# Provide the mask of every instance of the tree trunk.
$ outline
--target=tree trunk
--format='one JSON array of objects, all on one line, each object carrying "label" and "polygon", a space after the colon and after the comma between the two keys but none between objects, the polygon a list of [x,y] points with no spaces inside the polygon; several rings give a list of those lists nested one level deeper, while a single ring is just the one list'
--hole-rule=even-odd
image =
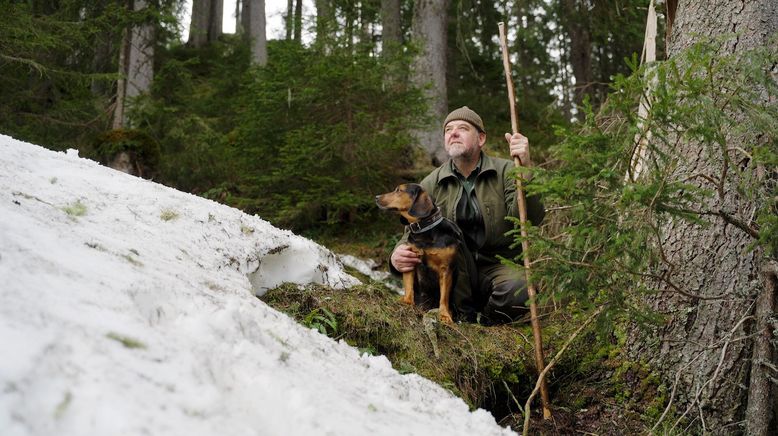
[{"label": "tree trunk", "polygon": [[[429,105],[428,116],[430,120],[428,125],[413,132],[415,138],[419,144],[428,154],[433,164],[437,165],[445,161],[447,157],[443,142],[443,130],[441,124],[446,115],[448,108],[446,85],[447,16],[447,0],[417,0],[415,4],[412,28],[412,38],[419,48],[420,52],[413,62],[412,83],[423,90]],[[477,110],[487,109],[473,108]]]},{"label": "tree trunk", "polygon": [[[694,432],[759,435],[776,434],[775,421],[770,424],[776,405],[776,399],[754,385],[769,386],[766,361],[775,362],[775,351],[770,344],[771,333],[764,320],[766,312],[775,311],[775,275],[766,270],[766,255],[761,248],[751,249],[755,238],[721,218],[702,218],[708,225],[702,226],[679,220],[670,221],[661,228],[662,246],[672,270],[657,271],[659,275],[666,274],[672,282],[683,287],[685,296],[665,282],[657,284],[652,307],[666,316],[667,322],[656,332],[657,338],[631,339],[631,356],[647,363],[658,371],[668,386],[674,386],[676,418],[683,416]],[[673,56],[696,42],[701,36],[740,34],[721,49],[722,54],[735,54],[768,43],[768,37],[778,31],[778,9],[773,0],[746,2],[731,0],[713,3],[698,0],[679,3],[673,26],[669,55]],[[673,152],[681,157],[672,178],[712,189],[704,177],[725,177],[718,195],[705,198],[702,210],[721,211],[750,225],[757,200],[738,192],[738,172],[722,170],[729,164],[722,155],[712,158],[700,143],[682,140]],[[727,132],[727,147],[749,148],[740,132]],[[741,115],[732,112],[734,119],[742,119]],[[752,159],[743,165],[756,165]],[[756,344],[766,345],[768,349],[760,349]]]},{"label": "tree trunk", "polygon": [[252,61],[258,65],[263,66],[267,65],[268,58],[267,49],[265,10],[265,0],[247,0],[247,3],[250,3],[248,10],[250,17],[248,31],[251,42],[252,54]]},{"label": "tree trunk", "polygon": [[398,62],[398,58],[402,51],[402,40],[401,17],[400,0],[385,0],[381,2],[381,21],[382,25],[381,48],[381,56],[388,62],[387,66],[388,70],[385,81],[392,86],[403,86],[403,76],[402,65]]},{"label": "tree trunk", "polygon": [[567,11],[566,18],[564,21],[566,32],[570,40],[569,58],[575,80],[574,97],[574,101],[577,106],[582,105],[585,95],[593,95],[594,90],[591,86],[593,81],[592,60],[592,51],[591,36],[589,26],[587,22],[587,12],[581,9],[587,7],[581,4],[579,0],[564,0],[564,6]]},{"label": "tree trunk", "polygon": [[293,20],[294,0],[287,0],[287,12],[285,16],[286,40],[289,41],[292,39],[293,31]]},{"label": "tree trunk", "polygon": [[302,42],[301,38],[302,32],[302,0],[296,0],[294,16],[294,41],[301,44]]},{"label": "tree trunk", "polygon": [[[245,27],[243,27],[242,15],[242,11],[244,7],[242,4],[244,0],[235,0],[235,8],[234,13],[236,34],[240,34],[244,31]],[[249,0],[245,0],[247,2]]]},{"label": "tree trunk", "polygon": [[316,44],[323,48],[325,53],[329,50],[332,41],[334,37],[334,30],[337,24],[336,22],[334,6],[332,0],[316,0],[315,3],[317,13],[316,16]]},{"label": "tree trunk", "polygon": [[247,38],[249,37],[248,34],[250,28],[251,12],[251,0],[239,0],[241,4],[240,23],[241,29],[244,33],[243,35]]},{"label": "tree trunk", "polygon": [[[126,99],[131,100],[150,91],[153,78],[155,32],[154,25],[150,23],[143,23],[132,27],[130,35],[130,44],[127,63],[127,78]],[[146,0],[134,0],[134,11],[140,11],[148,7]],[[128,120],[125,113],[124,125],[128,126]]]},{"label": "tree trunk", "polygon": [[211,0],[208,27],[208,42],[213,42],[219,39],[223,33],[223,17],[224,5],[223,0]]},{"label": "tree trunk", "polygon": [[[128,104],[135,98],[150,91],[153,78],[153,72],[155,33],[153,23],[143,23],[124,30],[118,64],[120,77],[117,83],[117,94],[112,127],[116,129],[129,126],[129,121],[127,109]],[[130,6],[136,11],[141,11],[147,7],[146,0],[133,0]]]},{"label": "tree trunk", "polygon": [[127,54],[130,43],[130,32],[126,27],[122,33],[122,40],[120,45],[119,54],[118,67],[119,77],[117,81],[116,95],[113,114],[112,127],[115,130],[123,127],[124,120],[126,88]]},{"label": "tree trunk", "polygon": [[216,41],[222,34],[223,6],[223,0],[192,0],[192,17],[191,19],[188,44],[194,47],[199,48],[210,42]]},{"label": "tree trunk", "polygon": [[205,45],[208,40],[208,26],[210,11],[210,0],[192,0],[192,9],[189,33],[188,44],[194,47],[199,48]]},{"label": "tree trunk", "polygon": [[400,0],[382,0],[381,5],[382,35],[382,50],[385,55],[390,58],[394,56],[397,52],[402,43],[401,17]]},{"label": "tree trunk", "polygon": [[778,424],[770,428],[771,420],[777,419],[778,413],[778,384],[771,383],[770,372],[776,363],[775,338],[771,330],[771,317],[775,317],[776,305],[776,297],[778,290],[778,262],[772,261],[763,265],[762,270],[764,285],[757,298],[755,312],[754,348],[751,360],[748,402],[746,409],[746,427],[748,435],[765,435],[778,433]]}]

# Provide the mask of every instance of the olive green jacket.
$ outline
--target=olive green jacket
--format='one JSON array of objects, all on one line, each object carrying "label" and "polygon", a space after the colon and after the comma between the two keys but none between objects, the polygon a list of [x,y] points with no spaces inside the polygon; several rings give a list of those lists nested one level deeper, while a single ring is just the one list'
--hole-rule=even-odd
[{"label": "olive green jacket", "polygon": [[[518,208],[516,198],[516,179],[510,174],[515,165],[510,160],[492,157],[482,152],[481,171],[476,177],[475,188],[477,202],[483,218],[485,229],[485,239],[483,244],[473,255],[477,264],[498,262],[497,255],[514,259],[521,251],[520,246],[514,249],[509,248],[515,240],[504,234],[514,228],[513,222],[507,220],[506,216],[518,217]],[[461,181],[452,171],[450,159],[432,172],[421,181],[421,185],[433,198],[445,217],[456,222],[456,209],[463,191]],[[535,225],[539,225],[545,214],[543,206],[538,197],[527,197],[527,218]],[[397,245],[405,243],[410,230],[406,227],[404,235]]]}]

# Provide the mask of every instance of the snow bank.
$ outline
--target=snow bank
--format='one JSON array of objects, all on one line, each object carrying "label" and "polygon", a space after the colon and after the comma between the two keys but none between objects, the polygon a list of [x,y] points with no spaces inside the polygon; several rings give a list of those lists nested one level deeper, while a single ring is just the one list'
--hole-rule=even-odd
[{"label": "snow bank", "polygon": [[150,434],[155,435],[504,435],[513,433],[496,425],[492,416],[483,410],[470,412],[462,401],[420,376],[398,374],[384,357],[360,356],[355,349],[302,327],[253,296],[286,281],[298,283],[318,282],[341,288],[356,284],[328,249],[229,207],[102,167],[73,153],[56,153],[0,135],[0,342],[4,347],[0,366],[0,435]]}]

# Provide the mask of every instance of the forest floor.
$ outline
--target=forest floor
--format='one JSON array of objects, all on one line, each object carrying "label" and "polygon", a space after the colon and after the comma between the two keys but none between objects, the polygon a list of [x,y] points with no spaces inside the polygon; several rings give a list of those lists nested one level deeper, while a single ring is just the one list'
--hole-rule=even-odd
[{"label": "forest floor", "polygon": [[[347,290],[336,290],[316,285],[305,287],[285,285],[268,292],[262,300],[301,323],[333,338],[343,340],[367,353],[386,356],[395,369],[403,373],[417,373],[436,382],[464,400],[472,408],[483,408],[490,411],[498,422],[521,433],[524,419],[523,409],[536,381],[532,336],[529,322],[495,326],[461,323],[450,325],[438,323],[436,315],[400,303],[398,294],[381,283],[375,282],[355,271],[350,271],[365,283]],[[645,434],[660,411],[664,395],[650,369],[637,363],[624,361],[620,356],[623,340],[615,327],[608,336],[586,330],[575,340],[550,373],[548,382],[553,420],[543,420],[538,397],[532,402],[530,434],[558,435],[577,434]],[[383,223],[376,223],[372,228],[345,235],[318,235],[318,241],[336,252],[375,260],[384,270],[387,257],[396,240],[380,230]],[[557,305],[543,309],[543,332],[546,363],[583,321]]]}]

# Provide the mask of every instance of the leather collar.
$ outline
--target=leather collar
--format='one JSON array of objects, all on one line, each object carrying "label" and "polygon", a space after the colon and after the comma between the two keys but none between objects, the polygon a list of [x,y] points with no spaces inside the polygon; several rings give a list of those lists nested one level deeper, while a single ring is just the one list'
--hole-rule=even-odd
[{"label": "leather collar", "polygon": [[435,211],[428,216],[416,222],[409,224],[410,231],[417,234],[425,232],[435,227],[443,221],[443,217],[440,208],[436,207]]}]

